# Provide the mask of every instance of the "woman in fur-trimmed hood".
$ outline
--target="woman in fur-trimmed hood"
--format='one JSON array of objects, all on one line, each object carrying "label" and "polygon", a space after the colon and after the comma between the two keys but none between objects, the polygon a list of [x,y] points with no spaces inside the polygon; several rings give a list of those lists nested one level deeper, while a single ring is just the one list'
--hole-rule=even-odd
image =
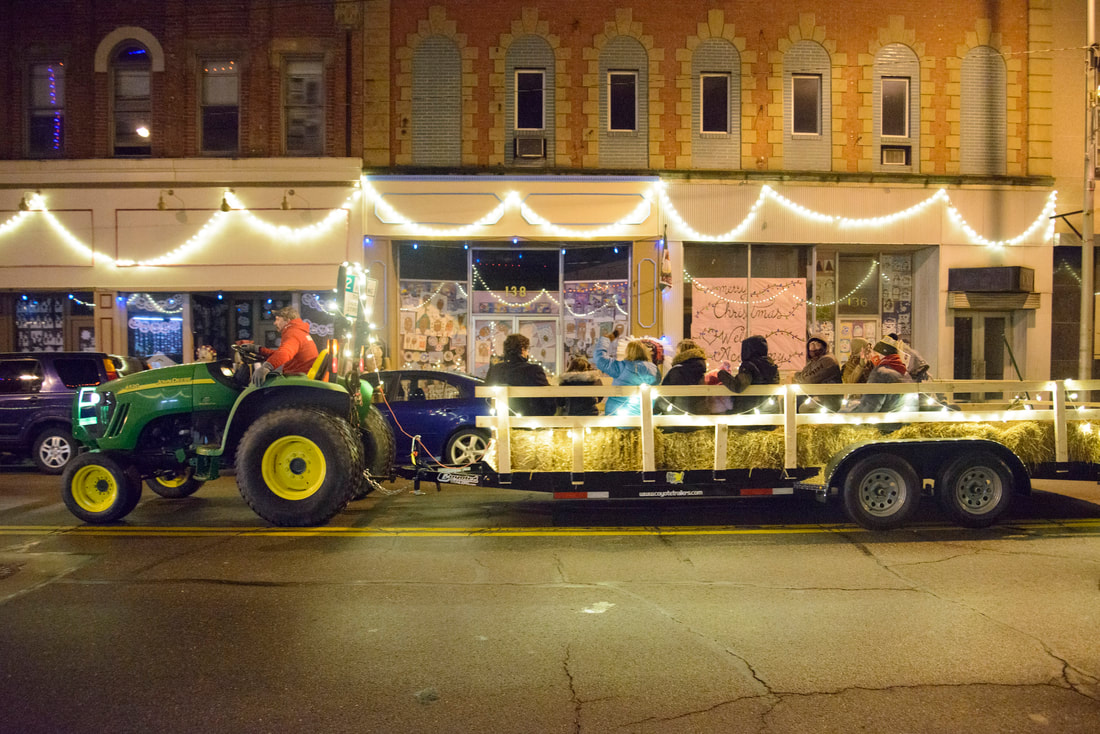
[{"label": "woman in fur-trimmed hood", "polygon": [[[602,384],[600,372],[593,367],[583,355],[577,355],[571,359],[566,371],[559,376],[558,382],[559,386],[598,386]],[[598,415],[597,405],[600,398],[595,396],[558,397],[558,404],[561,414],[567,416],[585,416]]]},{"label": "woman in fur-trimmed hood", "polygon": [[[684,339],[677,345],[677,351],[672,360],[672,365],[662,381],[661,385],[702,385],[707,368],[705,352],[692,339]],[[706,396],[677,396],[659,401],[664,413],[671,414],[683,412],[696,415],[709,413]]]}]

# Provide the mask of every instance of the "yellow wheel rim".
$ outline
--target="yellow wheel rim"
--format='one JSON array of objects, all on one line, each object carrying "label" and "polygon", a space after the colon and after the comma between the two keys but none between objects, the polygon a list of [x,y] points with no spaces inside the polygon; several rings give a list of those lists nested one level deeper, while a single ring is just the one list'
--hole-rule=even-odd
[{"label": "yellow wheel rim", "polygon": [[75,472],[71,482],[70,490],[73,498],[79,507],[88,512],[97,513],[106,511],[114,505],[119,495],[119,487],[117,481],[110,471],[101,466],[90,465],[81,468]]},{"label": "yellow wheel rim", "polygon": [[319,490],[325,479],[327,468],[323,452],[314,442],[304,437],[295,435],[281,438],[273,442],[265,451],[262,460],[262,475],[266,485],[274,494],[283,499],[297,501],[309,498]]},{"label": "yellow wheel rim", "polygon": [[181,486],[187,482],[191,475],[191,471],[190,468],[178,471],[170,476],[159,476],[155,478],[156,482],[165,487],[177,487]]}]

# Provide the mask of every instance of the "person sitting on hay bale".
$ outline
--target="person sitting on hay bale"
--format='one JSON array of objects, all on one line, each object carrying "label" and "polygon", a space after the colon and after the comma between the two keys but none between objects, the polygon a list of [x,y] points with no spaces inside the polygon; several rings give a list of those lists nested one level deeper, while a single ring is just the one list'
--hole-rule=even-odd
[{"label": "person sitting on hay bale", "polygon": [[858,337],[851,339],[851,353],[842,370],[842,383],[865,383],[874,367],[871,344],[864,339]]},{"label": "person sitting on hay bale", "polygon": [[[828,343],[822,338],[816,335],[810,337],[807,343],[807,360],[804,368],[792,375],[792,384],[840,384],[842,376],[840,366],[834,355],[830,354]],[[819,395],[807,398],[799,407],[799,412],[819,412],[823,409],[834,413],[840,408],[842,395]]]},{"label": "person sitting on hay bale", "polygon": [[[702,385],[707,368],[705,352],[691,339],[684,339],[677,346],[677,351],[672,360],[672,365],[660,385]],[[710,413],[707,396],[680,396],[661,399],[662,412],[666,414],[688,414],[697,415]]]},{"label": "person sitting on hay bale", "polygon": [[[593,368],[584,355],[575,355],[571,359],[565,372],[559,376],[558,384],[562,386],[598,386],[602,384],[599,371]],[[598,415],[597,405],[600,399],[595,396],[574,396],[572,397],[558,397],[558,404],[561,415],[568,416],[589,416]]]},{"label": "person sitting on hay bale", "polygon": [[[735,376],[725,369],[718,371],[717,377],[722,384],[734,393],[740,393],[752,385],[779,384],[779,374],[777,365],[768,354],[768,345],[765,337],[753,335],[741,341],[741,363]],[[763,410],[769,403],[770,397],[750,397],[735,399],[733,411],[737,413],[745,413],[759,408]],[[775,410],[775,401],[771,400],[772,410]]]},{"label": "person sitting on hay bale", "polygon": [[[631,340],[627,345],[624,360],[613,359],[609,356],[610,342],[619,337],[621,331],[617,328],[609,334],[603,335],[596,341],[593,353],[593,360],[597,368],[612,377],[612,386],[653,384],[658,384],[658,372],[648,348],[639,340]],[[628,396],[612,396],[607,398],[605,409],[605,415],[640,415],[640,406],[636,397]]]},{"label": "person sitting on hay bale", "polygon": [[[527,386],[550,386],[545,371],[541,365],[529,361],[530,340],[522,334],[515,333],[507,335],[503,344],[504,357],[501,361],[491,365],[486,375],[485,381],[487,385],[499,385],[520,387]],[[551,397],[546,398],[509,398],[509,408],[515,414],[521,416],[544,415],[553,415],[556,411],[556,400]]]},{"label": "person sitting on hay bale", "polygon": [[[875,366],[866,381],[868,384],[881,383],[911,383],[915,381],[907,374],[905,363],[894,342],[887,337],[874,345],[872,359]],[[856,403],[849,399],[849,404],[842,409],[842,413],[891,412],[902,409],[906,394],[863,394]]]}]

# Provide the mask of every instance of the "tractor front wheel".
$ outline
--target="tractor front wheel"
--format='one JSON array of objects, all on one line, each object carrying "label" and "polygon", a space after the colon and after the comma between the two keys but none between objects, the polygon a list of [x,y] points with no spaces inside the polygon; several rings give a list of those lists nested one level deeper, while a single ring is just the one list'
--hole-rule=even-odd
[{"label": "tractor front wheel", "polygon": [[325,523],[345,507],[362,472],[362,450],[351,443],[354,439],[346,421],[334,415],[316,410],[300,408],[285,408],[263,415],[252,424],[241,439],[236,465],[238,486],[244,500],[260,517],[277,526],[311,526]]},{"label": "tractor front wheel", "polygon": [[157,474],[145,480],[146,486],[161,497],[169,499],[178,499],[187,497],[193,494],[205,483],[195,478],[193,468],[189,466],[181,466],[171,471]]},{"label": "tractor front wheel", "polygon": [[142,490],[139,475],[132,467],[125,467],[110,456],[97,453],[85,453],[74,458],[67,464],[63,477],[62,495],[64,503],[73,515],[88,523],[97,524],[110,523],[125,517],[137,506]]}]

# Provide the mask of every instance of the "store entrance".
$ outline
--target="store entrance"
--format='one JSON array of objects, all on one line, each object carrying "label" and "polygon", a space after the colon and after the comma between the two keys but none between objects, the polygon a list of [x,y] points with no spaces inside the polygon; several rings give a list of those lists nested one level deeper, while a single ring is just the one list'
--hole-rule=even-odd
[{"label": "store entrance", "polygon": [[[1015,349],[1013,345],[1013,312],[989,312],[961,311],[954,318],[954,379],[992,380],[1019,379],[1022,371],[1015,363]],[[1003,393],[984,393],[971,395],[970,399],[999,400],[1003,398]]]}]

